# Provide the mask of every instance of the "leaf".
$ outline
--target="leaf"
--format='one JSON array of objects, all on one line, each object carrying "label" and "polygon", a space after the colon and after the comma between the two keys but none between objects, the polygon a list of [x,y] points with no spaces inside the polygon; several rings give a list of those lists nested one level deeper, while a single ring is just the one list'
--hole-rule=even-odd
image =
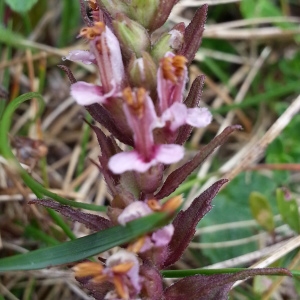
[{"label": "leaf", "polygon": [[196,53],[200,46],[202,41],[202,37],[207,16],[208,5],[204,4],[198,9],[193,17],[193,18],[189,25],[186,27],[184,35],[184,42],[182,48],[178,53],[179,54],[184,56],[188,59],[188,63],[192,63],[191,62],[194,58]]},{"label": "leaf", "polygon": [[167,251],[168,255],[163,263],[163,267],[165,268],[174,263],[180,258],[195,234],[195,229],[199,221],[212,209],[211,202],[218,192],[223,185],[229,181],[227,179],[223,179],[218,181],[206,190],[198,197],[194,200],[188,209],[184,211],[180,211],[176,217],[173,222],[174,228],[174,232],[173,237],[168,247]]},{"label": "leaf", "polygon": [[79,210],[77,210],[65,205],[62,205],[52,200],[48,199],[43,199],[39,200],[32,200],[27,203],[32,204],[36,204],[41,205],[45,207],[53,209],[65,216],[71,219],[73,222],[76,221],[83,224],[88,228],[94,231],[98,231],[108,229],[106,228],[112,227],[112,225],[111,221],[103,217],[93,214],[85,213]]},{"label": "leaf", "polygon": [[275,227],[275,224],[272,210],[267,198],[263,195],[260,193],[256,192],[252,192],[250,195],[249,199],[251,211],[254,218],[257,222],[259,224],[269,232],[273,231]]},{"label": "leaf", "polygon": [[272,1],[266,0],[243,0],[241,3],[240,7],[242,15],[246,18],[253,18],[277,16],[282,16],[280,10],[276,7]]},{"label": "leaf", "polygon": [[165,181],[162,187],[159,191],[155,196],[157,199],[161,199],[171,194],[200,164],[204,162],[207,157],[219,146],[225,143],[228,138],[230,134],[237,130],[242,130],[242,127],[239,125],[233,125],[227,127],[217,136],[208,144],[201,149],[194,157],[194,158],[189,161],[182,166],[177,169],[170,174]]},{"label": "leaf", "polygon": [[300,233],[300,217],[297,203],[295,199],[289,200],[285,199],[284,193],[281,189],[277,189],[276,192],[277,205],[278,205],[279,212],[284,222],[289,225],[290,228],[295,231],[295,232]]},{"label": "leaf", "polygon": [[274,275],[280,274],[284,276],[291,276],[291,274],[288,270],[281,268],[267,268],[265,269],[250,269],[233,274],[220,274],[208,276],[198,275],[187,277],[178,281],[174,284],[169,287],[165,290],[164,295],[166,300],[179,300],[183,299],[196,300],[228,300],[228,294],[232,286],[236,281],[259,275]]},{"label": "leaf", "polygon": [[24,13],[30,10],[33,6],[39,0],[27,0],[19,2],[21,1],[19,0],[5,0],[5,1],[10,7],[13,11],[20,13]]},{"label": "leaf", "polygon": [[155,213],[139,219],[129,222],[125,227],[121,226],[116,226],[75,240],[69,241],[59,245],[36,250],[26,253],[0,259],[0,271],[25,270],[30,270],[46,268],[61,264],[70,263],[90,257],[108,250],[116,246],[122,245],[141,235],[152,231],[159,227],[164,226],[167,222],[167,218],[165,214],[161,213]]},{"label": "leaf", "polygon": [[[206,215],[199,224],[199,228],[207,227],[217,225],[224,224],[225,228],[227,223],[249,220],[253,219],[249,207],[248,200],[250,195],[253,190],[258,191],[270,198],[276,188],[276,183],[267,177],[262,175],[257,172],[249,172],[245,173],[242,173],[232,180],[216,197],[214,201],[216,204],[209,214]],[[210,263],[214,263],[233,258],[253,251],[258,250],[256,241],[245,244],[241,244],[236,246],[217,248],[209,248],[201,249],[201,252],[210,259]],[[213,233],[205,233],[201,234],[201,243],[213,243],[225,241],[232,241],[248,237],[253,236],[253,227],[240,227],[237,225],[233,228],[224,230],[220,230]],[[274,200],[271,204],[274,212],[276,211],[276,205]]]}]

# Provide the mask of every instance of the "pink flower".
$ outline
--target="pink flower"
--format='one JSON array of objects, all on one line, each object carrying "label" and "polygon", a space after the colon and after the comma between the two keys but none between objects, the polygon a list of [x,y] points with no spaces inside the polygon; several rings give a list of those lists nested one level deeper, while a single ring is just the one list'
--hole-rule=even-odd
[{"label": "pink flower", "polygon": [[145,89],[141,88],[134,91],[127,87],[123,92],[123,97],[125,101],[123,108],[128,124],[133,132],[135,149],[131,151],[119,153],[111,157],[108,164],[109,169],[116,174],[120,174],[126,171],[133,170],[142,173],[147,171],[150,167],[160,163],[169,164],[176,162],[183,158],[184,153],[184,149],[182,146],[171,144],[167,144],[155,145],[152,131],[158,124],[156,112],[152,101]]},{"label": "pink flower", "polygon": [[176,55],[168,51],[165,56],[165,57],[161,59],[158,70],[157,75],[157,89],[159,100],[159,106],[161,114],[175,103],[182,103],[183,98],[183,94],[188,77],[187,78],[187,73],[186,58],[182,56]]},{"label": "pink flower", "polygon": [[[156,248],[163,247],[169,244],[172,238],[174,231],[174,225],[170,224],[156,231],[151,234],[146,236],[142,246],[139,252],[144,252],[154,247]],[[121,225],[125,226],[127,222],[131,221],[150,214],[154,212],[149,206],[149,205],[144,202],[140,201],[136,201],[127,206],[119,216],[118,221]]]},{"label": "pink flower", "polygon": [[[127,287],[129,290],[133,288],[134,289],[134,293],[135,295],[139,293],[141,289],[139,273],[139,263],[137,258],[136,255],[131,252],[125,251],[127,250],[120,249],[120,250],[108,258],[106,262],[106,269],[103,270],[103,273],[111,277],[115,276],[116,271],[114,267],[121,265],[130,263],[132,265],[130,269],[128,271],[121,274],[121,280],[123,284],[123,285],[127,285]],[[129,282],[125,279],[128,278]],[[133,294],[131,293],[129,292],[129,294]]]},{"label": "pink flower", "polygon": [[194,127],[200,128],[206,126],[210,124],[212,119],[212,116],[208,109],[204,107],[202,108],[188,108],[182,103],[176,102],[169,108],[164,111],[160,119],[162,126],[167,125],[170,130],[174,132],[181,126],[185,124],[188,124]]},{"label": "pink flower", "polygon": [[141,201],[135,201],[125,208],[121,214],[119,215],[118,220],[119,223],[124,226],[129,222],[131,221],[150,214],[153,212],[147,204]]},{"label": "pink flower", "polygon": [[142,247],[139,252],[143,253],[144,252],[151,249],[152,248],[158,248],[167,246],[170,242],[172,238],[174,231],[174,226],[171,224],[168,225],[154,232],[149,236],[146,239],[143,246]]},{"label": "pink flower", "polygon": [[82,51],[78,50],[70,52],[66,59],[75,60],[80,61],[87,64],[94,63],[97,65],[99,71],[101,86],[94,85],[79,81],[71,86],[71,94],[78,104],[83,105],[90,105],[94,103],[105,103],[109,97],[118,96],[123,87],[124,73],[124,69],[120,47],[120,45],[116,37],[110,29],[101,22],[95,22],[94,27],[87,27],[82,29],[80,35],[86,38],[90,41],[90,51]]},{"label": "pink flower", "polygon": [[186,64],[187,60],[182,56],[177,55],[177,56],[170,52],[168,52],[160,63],[157,75],[157,90],[159,98],[159,106],[161,115],[160,120],[160,127],[167,127],[174,132],[181,126],[185,124],[188,124],[195,127],[205,127],[212,121],[212,114],[205,108],[188,108],[182,103],[184,90],[187,79],[187,69]]}]

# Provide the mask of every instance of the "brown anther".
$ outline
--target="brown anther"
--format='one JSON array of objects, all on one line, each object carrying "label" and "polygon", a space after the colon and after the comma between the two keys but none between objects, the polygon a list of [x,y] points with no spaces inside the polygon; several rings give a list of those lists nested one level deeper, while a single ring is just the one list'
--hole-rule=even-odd
[{"label": "brown anther", "polygon": [[181,195],[180,195],[172,198],[167,201],[162,205],[161,210],[163,212],[172,213],[176,211],[181,205],[183,201],[183,199]]},{"label": "brown anther", "polygon": [[146,236],[141,236],[143,237],[138,238],[134,243],[130,244],[127,248],[128,251],[136,253],[140,253],[139,252],[143,246],[145,242]]},{"label": "brown anther", "polygon": [[179,77],[183,76],[184,70],[186,67],[187,60],[184,56],[178,55],[177,55],[172,58],[173,57],[166,57],[162,59],[162,65],[163,77],[168,80],[173,81],[171,82],[176,83]]},{"label": "brown anther", "polygon": [[102,22],[95,22],[93,27],[85,27],[81,29],[79,36],[87,38],[89,40],[93,40],[96,36],[100,36],[101,34],[105,29],[105,24]]},{"label": "brown anther", "polygon": [[173,70],[172,62],[172,58],[170,57],[166,57],[162,59],[161,64],[162,62],[162,67],[163,77],[167,80],[169,80],[173,82],[174,83],[176,83],[177,79],[177,78],[174,73]]},{"label": "brown anther", "polygon": [[99,10],[99,7],[96,1],[97,0],[89,0],[88,4],[89,4],[90,9],[94,10],[95,11]]},{"label": "brown anther", "polygon": [[84,263],[80,263],[74,266],[73,269],[75,271],[75,275],[76,277],[97,276],[101,274],[103,270],[103,266],[101,264],[94,262],[82,262]]},{"label": "brown anther", "polygon": [[121,277],[119,276],[114,276],[113,278],[113,282],[115,286],[117,294],[123,299],[124,299],[128,300],[129,298],[128,290],[126,289],[124,285]]},{"label": "brown anther", "polygon": [[162,206],[160,204],[156,199],[149,199],[148,201],[147,199],[147,204],[151,210],[152,209],[154,211],[161,211]]},{"label": "brown anther", "polygon": [[123,90],[123,97],[126,102],[132,111],[140,118],[143,116],[144,106],[144,100],[146,96],[146,90],[143,88],[137,88],[139,89],[133,91],[130,87],[128,87]]},{"label": "brown anther", "polygon": [[133,267],[134,263],[132,262],[124,262],[126,263],[122,263],[118,265],[112,267],[111,270],[115,273],[120,273],[118,274],[126,273]]},{"label": "brown anther", "polygon": [[128,105],[132,105],[133,104],[133,100],[132,89],[130,87],[126,87],[125,89],[124,87],[123,93],[123,97],[126,102]]},{"label": "brown anther", "polygon": [[183,74],[184,70],[186,67],[187,60],[184,56],[178,55],[177,55],[173,57],[173,65],[175,69],[175,73],[177,77],[181,77]]},{"label": "brown anther", "polygon": [[92,280],[92,282],[97,283],[102,283],[106,281],[107,281],[108,276],[105,274],[101,274],[97,276],[95,276]]}]

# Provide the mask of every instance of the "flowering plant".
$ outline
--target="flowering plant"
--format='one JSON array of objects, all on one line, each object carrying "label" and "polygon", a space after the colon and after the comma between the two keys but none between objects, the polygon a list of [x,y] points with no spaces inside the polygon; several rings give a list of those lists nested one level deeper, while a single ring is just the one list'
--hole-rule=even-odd
[{"label": "flowering plant", "polygon": [[99,261],[84,261],[74,266],[75,278],[97,299],[184,299],[227,299],[229,291],[235,281],[256,275],[271,274],[290,274],[286,269],[255,269],[242,271],[234,274],[194,275],[180,280],[166,288],[160,271],[177,262],[193,238],[197,224],[210,209],[212,200],[227,180],[223,179],[216,182],[193,201],[185,211],[179,211],[183,201],[183,197],[171,195],[189,175],[219,146],[223,144],[231,133],[242,128],[238,125],[229,126],[196,154],[193,158],[176,169],[167,176],[169,165],[179,162],[184,158],[184,144],[190,136],[193,127],[206,127],[212,120],[212,116],[208,109],[199,105],[204,76],[197,77],[193,83],[187,96],[183,97],[188,77],[188,67],[200,45],[207,13],[207,4],[200,7],[187,27],[180,23],[174,26],[170,31],[161,33],[155,40],[153,33],[165,23],[173,7],[179,0],[125,1],[99,1],[89,0],[88,4],[91,11],[91,18],[85,14],[85,3],[81,1],[82,14],[86,25],[79,33],[79,37],[85,39],[89,44],[89,50],[76,50],[69,53],[64,59],[94,65],[99,72],[99,82],[94,84],[76,80],[71,71],[65,66],[60,66],[67,74],[71,82],[71,94],[78,104],[84,106],[93,118],[101,127],[89,124],[96,134],[101,151],[98,167],[106,182],[113,199],[107,209],[107,218],[87,214],[49,200],[31,202],[52,208],[96,231],[100,231],[119,225],[126,227],[129,222],[156,212],[164,213],[169,223],[154,231],[140,236],[136,239],[124,244],[107,258]]}]

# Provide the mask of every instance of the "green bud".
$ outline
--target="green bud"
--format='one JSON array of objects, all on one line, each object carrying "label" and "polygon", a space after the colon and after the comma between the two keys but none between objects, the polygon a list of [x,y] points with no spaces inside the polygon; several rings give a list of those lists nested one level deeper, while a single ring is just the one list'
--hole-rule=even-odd
[{"label": "green bud", "polygon": [[151,51],[151,55],[155,61],[156,62],[158,62],[167,52],[171,52],[175,53],[182,47],[183,41],[183,35],[181,31],[174,29],[170,31],[170,32],[162,34],[162,35],[154,45]]},{"label": "green bud", "polygon": [[155,63],[148,52],[143,52],[141,58],[132,57],[128,67],[129,79],[131,84],[136,87],[143,87],[149,91],[155,91],[156,87],[157,67]]},{"label": "green bud", "polygon": [[113,22],[114,31],[120,43],[122,50],[123,55],[127,58],[131,57],[133,53],[138,57],[141,57],[143,51],[147,51],[150,47],[150,39],[148,33],[145,28],[140,25],[123,14],[120,13],[116,15],[116,19]]},{"label": "green bud", "polygon": [[151,27],[151,22],[154,22],[159,10],[160,0],[133,0],[129,1],[109,0],[102,0],[98,1],[101,8],[109,12],[113,19],[115,19],[118,13],[123,13],[133,20],[134,20],[140,24],[144,27],[147,28]]},{"label": "green bud", "polygon": [[98,0],[99,7],[108,12],[114,20],[117,13],[123,13],[140,24],[145,28],[151,32],[162,26],[166,21],[172,9],[179,0],[130,0],[125,1],[115,0]]}]

